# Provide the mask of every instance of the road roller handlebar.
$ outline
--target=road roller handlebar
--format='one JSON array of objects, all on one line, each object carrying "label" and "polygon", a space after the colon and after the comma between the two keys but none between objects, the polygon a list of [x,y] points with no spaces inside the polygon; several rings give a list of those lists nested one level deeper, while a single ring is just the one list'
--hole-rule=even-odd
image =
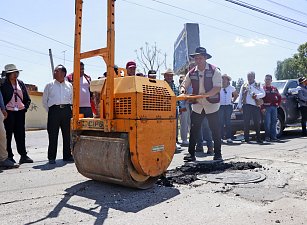
[{"label": "road roller handlebar", "polygon": [[182,94],[176,97],[176,101],[181,101],[192,100],[196,100],[201,98],[205,98],[210,97],[206,94],[199,95],[195,95],[191,94],[191,95],[186,94]]}]

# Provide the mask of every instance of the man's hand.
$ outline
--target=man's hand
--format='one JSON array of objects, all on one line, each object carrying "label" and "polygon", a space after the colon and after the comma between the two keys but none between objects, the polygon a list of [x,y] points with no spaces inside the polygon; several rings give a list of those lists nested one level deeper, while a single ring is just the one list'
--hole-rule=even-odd
[{"label": "man's hand", "polygon": [[8,114],[7,114],[6,110],[1,110],[4,116],[4,119],[6,119]]}]

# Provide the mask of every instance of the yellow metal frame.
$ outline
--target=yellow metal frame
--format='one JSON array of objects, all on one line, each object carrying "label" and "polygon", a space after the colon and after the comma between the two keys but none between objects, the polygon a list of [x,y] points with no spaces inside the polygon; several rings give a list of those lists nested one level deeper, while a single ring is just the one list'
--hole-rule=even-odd
[{"label": "yellow metal frame", "polygon": [[81,43],[82,21],[82,8],[83,0],[76,0],[76,15],[75,24],[74,63],[74,72],[73,95],[73,110],[72,129],[77,130],[79,126],[78,124],[79,118],[79,114],[80,76],[78,76],[80,73],[80,63],[81,59],[89,58],[97,56],[101,56],[104,60],[107,66],[107,74],[108,74],[106,82],[106,97],[105,104],[106,108],[105,110],[106,114],[102,114],[100,119],[104,119],[107,124],[105,124],[105,131],[111,131],[111,127],[112,125],[111,121],[114,117],[113,107],[114,89],[114,79],[115,75],[114,68],[115,34],[114,7],[115,0],[107,0],[108,7],[107,18],[108,18],[107,25],[107,47],[93,50],[81,53]]}]

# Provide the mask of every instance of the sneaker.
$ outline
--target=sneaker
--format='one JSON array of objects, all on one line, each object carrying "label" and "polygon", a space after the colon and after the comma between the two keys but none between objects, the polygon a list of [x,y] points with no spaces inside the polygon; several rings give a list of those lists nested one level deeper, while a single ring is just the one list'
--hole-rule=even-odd
[{"label": "sneaker", "polygon": [[188,147],[189,146],[189,142],[187,141],[182,141],[181,146],[182,147]]},{"label": "sneaker", "polygon": [[273,138],[275,139],[271,139],[271,142],[279,142],[281,140],[277,138]]},{"label": "sneaker", "polygon": [[33,163],[33,160],[26,155],[25,156],[21,156],[20,161],[19,159],[19,164],[28,163]]},{"label": "sneaker", "polygon": [[214,155],[214,151],[213,147],[208,148],[210,147],[208,147],[207,152],[206,154],[212,156]]},{"label": "sneaker", "polygon": [[189,162],[197,160],[196,159],[196,157],[191,155],[192,154],[189,154],[183,158],[185,162],[186,161]]},{"label": "sneaker", "polygon": [[6,159],[5,160],[0,162],[0,167],[4,167],[9,169],[10,168],[18,168],[19,166],[19,165],[13,162],[9,159],[8,158]]},{"label": "sneaker", "polygon": [[220,156],[216,156],[216,154],[213,158],[214,161],[223,161],[223,159],[221,155]]},{"label": "sneaker", "polygon": [[56,164],[56,161],[54,160],[49,160],[49,164]]},{"label": "sneaker", "polygon": [[248,139],[244,139],[243,138],[242,143],[250,143],[250,140]]},{"label": "sneaker", "polygon": [[180,145],[176,143],[176,150],[180,150],[181,148],[181,146]]},{"label": "sneaker", "polygon": [[13,157],[10,157],[7,159],[14,163],[16,163],[16,162]]},{"label": "sneaker", "polygon": [[233,140],[229,138],[227,139],[227,143],[232,144],[233,142]]},{"label": "sneaker", "polygon": [[263,141],[259,139],[257,141],[258,144],[263,144]]},{"label": "sneaker", "polygon": [[272,140],[268,137],[266,137],[265,140],[266,142],[270,142]]},{"label": "sneaker", "polygon": [[195,152],[204,152],[203,147],[199,147],[197,146],[195,150]]}]

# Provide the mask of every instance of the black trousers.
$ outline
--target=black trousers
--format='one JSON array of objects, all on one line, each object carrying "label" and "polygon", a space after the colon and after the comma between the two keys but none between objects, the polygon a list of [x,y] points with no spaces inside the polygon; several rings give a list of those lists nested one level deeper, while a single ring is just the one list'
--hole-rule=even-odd
[{"label": "black trousers", "polygon": [[91,107],[80,107],[79,109],[79,113],[82,114],[84,114],[84,118],[93,118],[93,113]]},{"label": "black trousers", "polygon": [[307,134],[306,128],[307,114],[307,106],[303,106],[299,108],[299,109],[301,113],[301,120],[302,134],[305,135]]},{"label": "black trousers", "polygon": [[61,129],[63,141],[63,160],[67,159],[71,157],[70,142],[70,122],[72,115],[72,111],[70,106],[66,105],[65,107],[61,108],[58,106],[53,106],[49,107],[48,116],[47,128],[49,140],[48,153],[48,159],[50,160],[54,160],[56,159],[58,140],[59,129]]},{"label": "black trousers", "polygon": [[4,121],[4,123],[6,131],[7,145],[8,157],[11,158],[14,156],[11,146],[12,136],[14,133],[14,136],[18,153],[22,156],[26,156],[27,154],[25,144],[25,115],[26,111],[25,110],[17,111],[9,111],[8,109],[7,114],[8,112],[8,116]]},{"label": "black trousers", "polygon": [[192,111],[191,118],[191,126],[189,144],[189,150],[188,148],[189,153],[193,156],[195,156],[195,147],[197,142],[200,138],[200,131],[203,119],[207,117],[210,129],[212,133],[212,137],[214,142],[214,153],[216,157],[222,156],[221,155],[221,135],[219,119],[219,115],[218,111],[214,113],[208,114],[206,114],[204,110],[203,110],[201,114],[195,113],[197,112]]},{"label": "black trousers", "polygon": [[260,108],[256,106],[248,104],[244,104],[243,107],[243,111],[244,129],[244,139],[249,142],[249,138],[250,122],[252,118],[254,125],[256,133],[256,136],[257,140],[261,140],[260,134],[260,130],[261,116]]}]

